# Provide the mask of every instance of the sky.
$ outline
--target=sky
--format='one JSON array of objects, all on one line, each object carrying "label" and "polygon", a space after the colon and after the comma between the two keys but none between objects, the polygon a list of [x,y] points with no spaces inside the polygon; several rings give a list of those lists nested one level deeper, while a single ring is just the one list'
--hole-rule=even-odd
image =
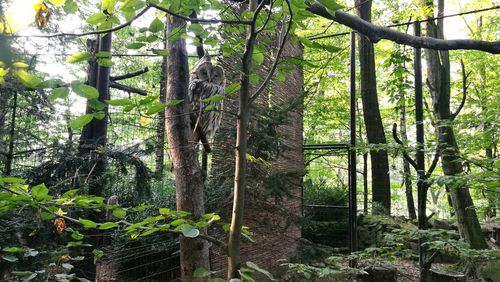
[{"label": "sky", "polygon": [[[43,33],[34,26],[33,22],[36,13],[34,6],[41,3],[41,0],[14,0],[8,8],[6,13],[7,21],[13,32],[24,35],[41,34]],[[81,72],[68,72],[72,65],[66,64],[63,67],[52,58],[45,58],[40,61],[39,67],[52,76],[59,77],[68,82],[76,79],[79,77],[85,77],[85,74]],[[453,17],[445,19],[445,35],[447,39],[455,39],[466,38],[466,26],[462,17]],[[60,24],[61,32],[75,32],[79,27],[82,21],[73,15],[69,15],[65,21]],[[460,6],[464,6],[473,0],[447,1],[446,14],[453,14],[459,12]],[[136,26],[146,26],[154,15],[154,11],[150,11],[142,18],[145,20],[139,20],[132,25]],[[78,100],[78,102],[73,104],[72,112],[82,113],[84,109],[84,100]],[[28,43],[25,47],[27,53],[31,53],[42,52],[51,53],[50,44],[46,44],[48,50],[35,50]],[[74,53],[80,50],[64,50],[70,54]],[[38,43],[42,42],[46,42],[46,39],[38,39],[34,38]],[[194,46],[190,45],[188,51],[194,52]],[[61,0],[48,0],[52,2],[65,2]]]}]

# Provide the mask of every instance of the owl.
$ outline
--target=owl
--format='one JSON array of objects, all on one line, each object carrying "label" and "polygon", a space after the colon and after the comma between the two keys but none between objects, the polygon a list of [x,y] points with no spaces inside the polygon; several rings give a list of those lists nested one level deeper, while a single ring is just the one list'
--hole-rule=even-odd
[{"label": "owl", "polygon": [[221,121],[221,117],[223,106],[222,100],[218,99],[209,102],[205,100],[215,95],[223,95],[225,87],[225,77],[223,69],[219,66],[213,66],[210,56],[206,53],[195,65],[190,75],[190,78],[188,94],[192,111],[190,116],[191,120],[191,125],[193,132],[194,141],[197,145],[200,140],[208,154],[211,150],[208,140],[213,136],[219,127]]}]

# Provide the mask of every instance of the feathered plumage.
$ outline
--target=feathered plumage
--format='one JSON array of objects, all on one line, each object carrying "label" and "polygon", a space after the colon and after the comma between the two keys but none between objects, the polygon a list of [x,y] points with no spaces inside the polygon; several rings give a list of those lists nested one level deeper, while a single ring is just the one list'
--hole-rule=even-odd
[{"label": "feathered plumage", "polygon": [[216,95],[223,95],[225,87],[225,77],[223,69],[219,66],[214,66],[211,62],[211,57],[207,54],[195,64],[191,73],[188,93],[191,105],[191,126],[193,130],[194,141],[197,143],[201,141],[207,153],[211,151],[208,141],[215,133],[219,127],[221,119],[223,104],[221,100],[217,99],[210,101],[205,100]]}]

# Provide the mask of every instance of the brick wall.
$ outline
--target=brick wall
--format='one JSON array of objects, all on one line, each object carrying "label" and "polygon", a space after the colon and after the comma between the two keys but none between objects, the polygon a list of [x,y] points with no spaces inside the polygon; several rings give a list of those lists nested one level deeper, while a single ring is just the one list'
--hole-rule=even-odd
[{"label": "brick wall", "polygon": [[[297,223],[302,214],[301,203],[302,176],[304,171],[304,165],[302,147],[303,140],[302,133],[302,117],[303,73],[301,68],[294,66],[291,71],[287,72],[285,81],[272,80],[268,91],[260,96],[255,102],[252,112],[251,127],[259,126],[254,117],[261,111],[271,106],[277,106],[287,112],[286,121],[277,128],[277,134],[284,149],[277,158],[272,161],[270,166],[250,164],[244,216],[244,225],[248,226],[253,234],[254,244],[244,239],[242,246],[242,262],[251,261],[279,276],[284,270],[280,265],[279,260],[293,257],[301,234],[300,228]],[[214,176],[209,186],[213,190],[223,186],[231,186],[234,174],[234,130],[222,130],[216,136],[211,171]],[[220,64],[225,68],[228,85],[234,82],[238,82],[240,60],[238,56],[231,58],[225,58]],[[218,271],[218,277],[224,277],[227,269],[227,259],[225,255],[215,248],[211,248],[211,259],[212,269]],[[230,222],[230,218],[232,206],[232,193],[228,192],[216,205],[219,213],[225,222]],[[282,57],[302,57],[303,49],[299,43],[292,44],[288,41],[283,52]],[[273,181],[274,188],[286,193],[280,197],[270,195],[265,186],[269,185],[264,178],[269,179],[274,176],[278,181]],[[231,99],[225,100],[224,111],[237,112],[237,94]],[[236,123],[233,115],[224,114],[222,127],[234,128]],[[214,236],[227,236],[220,233]],[[268,66],[272,62],[265,60]],[[253,131],[249,131],[250,139]],[[218,194],[212,190],[212,194]]]}]

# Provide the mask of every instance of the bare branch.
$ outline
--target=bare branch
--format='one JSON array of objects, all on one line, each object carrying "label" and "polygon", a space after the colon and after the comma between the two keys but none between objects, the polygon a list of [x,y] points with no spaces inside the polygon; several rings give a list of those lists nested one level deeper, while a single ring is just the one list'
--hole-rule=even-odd
[{"label": "bare branch", "polygon": [[[403,156],[410,164],[413,167],[418,171],[418,167],[416,163],[407,153],[405,148],[403,147],[403,153],[402,151]],[[397,125],[395,122],[393,125],[392,133],[393,137],[396,142],[397,143],[401,145],[404,146],[404,144],[398,136],[397,133]]]},{"label": "bare branch", "polygon": [[463,60],[462,59],[460,60],[462,75],[462,99],[460,104],[454,113],[452,113],[450,119],[453,120],[456,118],[463,108],[465,104],[467,96],[468,85],[467,82],[468,74],[466,74],[465,67]]},{"label": "bare branch", "polygon": [[358,17],[342,11],[338,10],[333,15],[329,13],[325,7],[319,4],[311,4],[308,9],[311,12],[322,17],[332,20],[349,27],[368,37],[371,42],[376,43],[382,39],[386,39],[397,43],[411,46],[417,48],[423,48],[439,50],[457,50],[461,49],[468,50],[478,50],[488,52],[494,54],[500,54],[500,41],[492,42],[476,40],[446,40],[429,37],[424,37],[414,36],[385,27],[374,25]]},{"label": "bare branch", "polygon": [[432,174],[436,167],[438,163],[440,155],[439,150],[440,149],[436,148],[436,151],[432,162],[426,174],[426,178],[429,178]]},{"label": "bare branch", "polygon": [[126,79],[141,75],[148,72],[150,68],[146,67],[144,69],[129,73],[122,75],[116,76],[112,76],[110,77],[110,81],[117,81]]},{"label": "bare branch", "polygon": [[147,96],[147,91],[133,87],[125,85],[119,83],[111,80],[109,86],[112,88],[124,91],[130,93],[134,93],[143,96]]}]

